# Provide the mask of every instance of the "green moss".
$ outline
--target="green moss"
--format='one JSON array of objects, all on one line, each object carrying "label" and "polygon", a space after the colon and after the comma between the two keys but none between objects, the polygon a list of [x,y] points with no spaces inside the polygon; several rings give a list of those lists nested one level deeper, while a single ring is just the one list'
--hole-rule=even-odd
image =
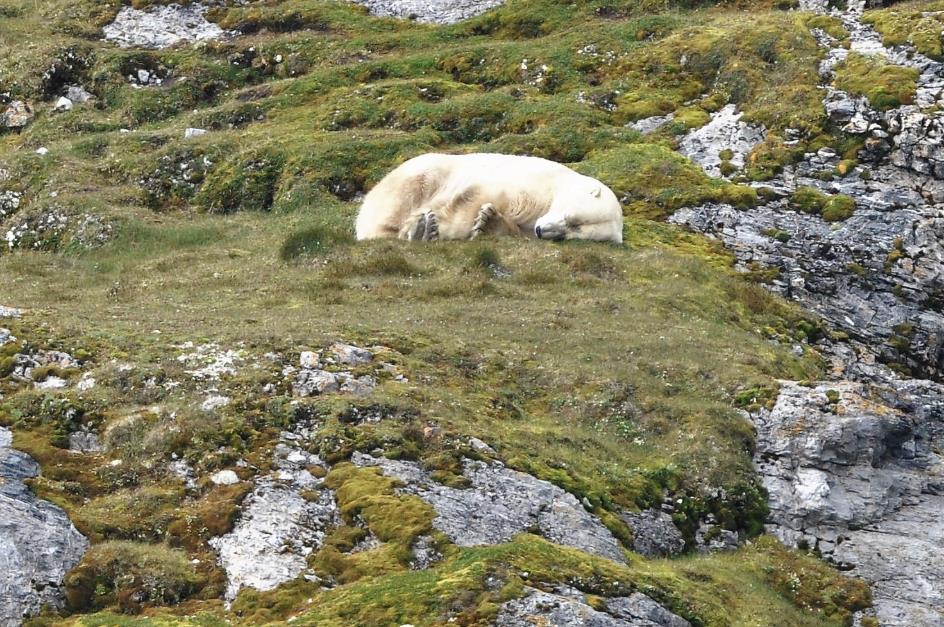
[{"label": "green moss", "polygon": [[588,160],[577,165],[577,169],[583,173],[608,181],[618,196],[623,197],[630,212],[648,217],[664,216],[681,207],[710,201],[725,202],[741,207],[750,207],[757,203],[756,191],[751,188],[740,186],[709,178],[700,167],[675,152],[661,146],[649,144],[637,144],[592,154]]},{"label": "green moss", "polygon": [[763,407],[771,408],[775,402],[779,393],[779,387],[773,386],[753,386],[740,391],[736,395],[734,399],[735,404],[750,411],[755,411]]},{"label": "green moss", "polygon": [[110,539],[139,540],[160,540],[166,533],[169,525],[174,519],[183,497],[183,488],[144,487],[135,489],[119,491],[93,499],[74,512],[74,519],[78,528],[95,540]]},{"label": "green moss", "polygon": [[941,36],[942,22],[940,11],[944,9],[944,5],[938,0],[928,2],[899,2],[893,7],[867,12],[862,19],[867,23],[872,24],[881,35],[886,45],[898,45],[909,44],[915,47],[919,52],[939,61],[944,59]]},{"label": "green moss", "polygon": [[853,94],[867,97],[873,106],[883,111],[913,102],[919,72],[915,69],[891,64],[880,55],[865,55],[853,52],[848,55],[845,60],[836,67],[834,84],[837,88]]},{"label": "green moss", "polygon": [[843,24],[842,20],[834,16],[829,15],[815,14],[806,19],[806,25],[810,28],[817,28],[822,30],[838,41],[843,42],[848,41],[849,35]]},{"label": "green moss", "polygon": [[274,153],[259,153],[253,151],[248,154],[237,155],[211,170],[194,199],[195,203],[212,213],[231,213],[242,210],[265,211],[269,210],[275,201],[277,186],[284,162],[282,156]]},{"label": "green moss", "polygon": [[[455,551],[444,563],[426,571],[404,572],[360,581],[325,592],[295,622],[305,625],[400,624],[451,615],[458,622],[473,624],[492,622],[499,603],[523,593],[525,585],[552,585],[565,582],[594,597],[625,595],[638,588],[697,625],[760,624],[788,624],[800,626],[822,624],[840,625],[851,619],[851,613],[870,604],[868,588],[863,582],[844,578],[812,558],[790,552],[771,539],[763,538],[753,546],[733,554],[719,554],[705,558],[647,561],[638,559],[625,566],[552,544],[531,535],[521,535],[508,544]],[[499,589],[486,587],[486,579],[503,582]],[[807,614],[797,606],[812,608],[815,614]]]},{"label": "green moss", "polygon": [[85,554],[81,562],[67,574],[64,581],[69,607],[74,610],[99,609],[114,605],[129,613],[135,613],[148,606],[177,603],[200,589],[207,582],[194,569],[185,553],[157,545],[150,545],[121,541],[115,541],[95,545]]},{"label": "green moss", "polygon": [[755,147],[748,156],[746,166],[746,174],[748,178],[754,181],[770,180],[780,173],[785,166],[796,162],[803,158],[804,147],[800,145],[787,145],[777,133],[768,133],[764,140]]},{"label": "green moss", "polygon": [[905,256],[904,247],[904,242],[902,238],[899,237],[894,240],[893,245],[886,256],[884,263],[885,272],[890,272],[896,263]]},{"label": "green moss", "polygon": [[790,196],[790,207],[803,212],[818,215],[828,222],[833,222],[845,220],[852,215],[855,209],[855,201],[850,197],[842,194],[828,195],[810,187],[801,187]]},{"label": "green moss", "polygon": [[852,216],[856,206],[854,199],[844,194],[837,194],[830,197],[823,206],[821,215],[824,220],[828,222],[833,222],[842,221]]},{"label": "green moss", "polygon": [[417,497],[394,495],[394,489],[398,484],[397,480],[384,476],[375,468],[358,468],[349,464],[338,464],[325,478],[325,485],[335,489],[341,514],[350,524],[357,518],[362,519],[374,535],[384,542],[395,542],[408,545],[418,536],[429,529],[434,515],[432,508]]},{"label": "green moss", "polygon": [[762,231],[763,234],[776,240],[782,243],[788,242],[791,238],[791,236],[788,232],[781,229],[772,227],[773,228],[766,229]]}]

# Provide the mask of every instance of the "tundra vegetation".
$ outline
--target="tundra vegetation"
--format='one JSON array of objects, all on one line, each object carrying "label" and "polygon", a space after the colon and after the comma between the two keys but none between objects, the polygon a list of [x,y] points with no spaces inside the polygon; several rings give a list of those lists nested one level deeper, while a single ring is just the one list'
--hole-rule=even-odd
[{"label": "tundra vegetation", "polygon": [[[524,582],[568,583],[594,595],[641,589],[696,625],[850,624],[852,611],[869,605],[868,589],[816,559],[762,536],[767,501],[750,465],[754,431],[740,410],[772,403],[779,379],[815,380],[825,367],[810,343],[825,332],[816,320],[732,270],[732,258],[715,243],[659,221],[678,207],[710,200],[750,207],[758,198],[748,179],[763,179],[810,148],[848,149],[824,116],[810,18],[787,1],[517,1],[457,25],[436,27],[373,17],[354,4],[309,0],[219,3],[208,18],[239,36],[159,50],[121,49],[99,39],[121,5],[89,0],[7,0],[0,9],[0,95],[30,102],[37,118],[21,132],[0,134],[0,186],[23,199],[2,232],[22,224],[0,250],[0,303],[28,309],[22,319],[2,321],[19,340],[0,348],[0,422],[43,469],[32,490],[65,509],[94,546],[67,578],[68,607],[33,620],[34,625],[257,624],[294,617],[303,625],[489,623],[501,601],[521,595]],[[625,246],[504,240],[440,243],[352,242],[358,196],[404,159],[429,151],[496,151],[553,158],[604,181],[618,194],[626,211]],[[631,553],[622,566],[524,534],[497,546],[460,548],[435,535],[444,560],[426,571],[409,570],[410,546],[429,530],[433,514],[420,499],[398,493],[393,481],[345,462],[355,450],[419,461],[443,482],[461,484],[460,463],[469,435],[488,442],[502,461],[576,494],[629,547],[631,534],[617,514],[671,502],[690,547],[704,517],[753,539],[735,553],[650,560]],[[324,481],[337,492],[343,521],[308,562],[330,586],[298,579],[270,592],[242,591],[230,608],[221,601],[226,579],[207,540],[231,529],[252,479],[268,471],[279,432],[302,422],[314,425],[312,450],[333,466]],[[271,353],[297,365],[299,354],[337,340],[390,347],[406,383],[386,379],[369,395],[296,398]],[[732,181],[712,179],[674,150],[678,137],[730,102],[771,132]],[[9,377],[12,355],[28,346],[69,351],[82,367],[48,372],[71,382],[66,390],[30,389]],[[209,384],[188,374],[186,342],[216,344],[243,357],[212,386],[231,401],[209,412],[201,407]],[[908,25],[924,20],[918,3],[873,13],[876,27],[941,53]],[[799,191],[792,201],[805,210],[842,219],[854,208]],[[103,454],[68,454],[69,432],[100,432]],[[64,86],[87,88],[95,100],[64,112],[52,112]],[[670,112],[674,121],[645,137],[626,124]],[[172,460],[186,460],[198,480],[190,489],[167,469]],[[235,468],[241,483],[215,486],[207,477],[222,468]],[[849,89],[882,90],[883,68],[867,68],[877,76]],[[381,542],[370,551],[349,552],[370,530]],[[368,409],[390,417],[357,425],[349,416]],[[859,61],[851,56],[838,80],[855,81]],[[139,69],[161,78],[161,85],[134,85]],[[800,145],[784,144],[784,128],[800,129]],[[94,376],[94,387],[74,386],[82,376]],[[485,584],[492,575],[505,582],[497,591]]]}]

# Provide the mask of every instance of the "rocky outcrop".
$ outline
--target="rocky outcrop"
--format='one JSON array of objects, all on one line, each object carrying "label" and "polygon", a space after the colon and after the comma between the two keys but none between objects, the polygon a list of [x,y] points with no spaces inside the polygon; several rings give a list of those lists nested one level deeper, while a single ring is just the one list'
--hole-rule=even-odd
[{"label": "rocky outcrop", "polygon": [[63,580],[66,573],[78,563],[88,546],[88,541],[75,528],[64,511],[50,503],[36,498],[23,481],[39,474],[39,466],[29,455],[11,448],[12,433],[0,426],[0,625],[8,626],[19,625],[24,618],[35,615],[45,607],[58,608],[63,604]]},{"label": "rocky outcrop", "polygon": [[549,592],[527,587],[524,596],[502,604],[495,622],[496,627],[531,627],[535,625],[552,625],[559,627],[687,627],[691,623],[671,612],[647,596],[637,592],[625,597],[605,598],[601,609],[595,609],[588,604],[583,594],[573,588],[561,587]]},{"label": "rocky outcrop", "polygon": [[[740,269],[776,269],[771,288],[817,312],[830,326],[849,335],[843,342],[820,342],[817,348],[829,359],[834,380],[805,385],[783,381],[775,406],[752,415],[758,434],[755,462],[770,497],[769,531],[791,546],[808,547],[873,585],[874,613],[882,625],[944,625],[944,561],[937,550],[944,542],[944,527],[938,513],[944,509],[944,465],[938,454],[944,429],[944,386],[934,381],[902,378],[897,372],[944,381],[944,149],[944,115],[926,109],[940,102],[944,85],[944,66],[904,47],[887,48],[873,29],[860,21],[864,3],[852,0],[840,11],[819,0],[800,0],[804,9],[836,15],[849,31],[849,50],[876,55],[920,71],[915,105],[878,113],[865,98],[853,97],[829,86],[834,68],[850,52],[822,31],[813,31],[826,53],[819,70],[826,83],[824,105],[829,120],[847,133],[864,137],[858,166],[841,171],[840,157],[828,148],[807,155],[768,183],[763,205],[746,211],[714,204],[680,210],[670,220],[719,239],[735,254]],[[794,209],[786,197],[805,186],[827,195],[844,194],[856,200],[854,215],[836,223]]]},{"label": "rocky outcrop", "polygon": [[478,15],[503,4],[505,0],[352,0],[366,7],[372,14],[383,17],[392,17],[409,19],[427,23],[446,24],[452,24]]},{"label": "rocky outcrop", "polygon": [[[712,114],[710,122],[704,126],[690,132],[680,142],[678,151],[703,167],[709,176],[718,177],[722,176],[722,163],[726,162],[737,171],[743,168],[746,157],[756,145],[764,139],[766,132],[763,127],[741,121],[742,113],[738,112],[735,105],[731,104]],[[730,155],[723,154],[729,150]]]},{"label": "rocky outcrop", "polygon": [[[378,384],[379,377],[392,374],[397,381],[405,381],[393,364],[379,361],[373,374],[355,375],[352,369],[369,365],[376,359],[373,351],[347,343],[335,343],[320,351],[304,351],[300,353],[299,364],[300,368],[296,371],[294,367],[287,367],[282,372],[287,375],[293,375],[292,388],[294,396],[305,397],[333,393],[347,393],[357,395],[368,395]],[[378,348],[390,352],[390,348],[380,347]]]},{"label": "rocky outcrop", "polygon": [[[891,164],[901,168],[906,168],[919,174],[932,176],[936,179],[944,179],[944,116],[924,113],[918,106],[906,106],[886,113],[885,120],[888,131],[892,136],[894,149],[890,156]],[[936,198],[939,203],[944,199]]]},{"label": "rocky outcrop", "polygon": [[104,38],[122,47],[165,48],[181,42],[192,42],[220,38],[225,32],[218,26],[208,21],[205,16],[207,8],[198,2],[184,5],[172,4],[164,6],[158,4],[142,11],[131,7],[123,7],[116,16],[113,22],[104,27]]},{"label": "rocky outcrop", "polygon": [[575,496],[550,483],[505,467],[499,462],[488,463],[468,460],[464,463],[464,475],[471,485],[462,489],[452,488],[438,483],[417,463],[381,458],[355,453],[351,460],[358,466],[376,466],[385,474],[403,481],[405,493],[415,494],[433,506],[437,515],[432,525],[444,533],[457,545],[466,547],[502,543],[523,532],[536,531],[552,542],[573,547],[620,562],[624,561],[620,544],[601,522],[585,510]]},{"label": "rocky outcrop", "polygon": [[[308,571],[306,557],[320,548],[328,530],[340,522],[333,491],[322,486],[322,481],[309,471],[312,466],[325,467],[318,457],[280,442],[275,451],[276,472],[257,481],[253,490],[243,502],[239,519],[231,533],[210,540],[210,544],[219,552],[220,563],[227,575],[226,599],[232,600],[243,586],[263,591],[270,590],[301,575],[314,579],[314,571]],[[225,483],[232,479],[227,475]]]},{"label": "rocky outcrop", "polygon": [[[852,217],[838,224],[824,222],[820,217],[792,210],[785,199],[744,211],[727,205],[711,204],[679,210],[670,220],[721,240],[735,254],[739,267],[746,269],[761,267],[778,269],[770,288],[803,304],[862,344],[879,360],[924,376],[939,377],[944,373],[944,316],[941,312],[941,296],[944,292],[944,219],[934,207],[924,203],[915,188],[895,185],[911,177],[876,178],[836,187],[854,194],[861,204]],[[794,185],[824,186],[807,176],[798,176]],[[879,177],[889,169],[881,168]]]},{"label": "rocky outcrop", "polygon": [[944,526],[939,513],[944,510],[944,460],[939,457],[944,431],[944,387],[929,381],[902,380],[887,386],[844,381],[824,382],[806,386],[784,381],[774,409],[761,411],[753,416],[758,432],[756,464],[771,498],[768,530],[789,545],[810,547],[846,570],[871,582],[877,615],[882,625],[944,625],[944,559],[937,548],[944,544]]}]

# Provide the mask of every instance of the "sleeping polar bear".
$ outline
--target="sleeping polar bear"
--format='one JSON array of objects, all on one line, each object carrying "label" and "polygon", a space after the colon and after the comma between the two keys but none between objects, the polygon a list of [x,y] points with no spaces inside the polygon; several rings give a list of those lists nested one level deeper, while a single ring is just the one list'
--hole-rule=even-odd
[{"label": "sleeping polar bear", "polygon": [[613,192],[599,180],[579,174],[563,165],[540,158],[494,154],[451,155],[430,153],[408,160],[386,176],[365,197],[356,222],[356,239],[391,238],[428,241],[439,239],[473,239],[483,234],[507,234],[550,239],[582,239],[622,243],[623,224],[620,204]]}]

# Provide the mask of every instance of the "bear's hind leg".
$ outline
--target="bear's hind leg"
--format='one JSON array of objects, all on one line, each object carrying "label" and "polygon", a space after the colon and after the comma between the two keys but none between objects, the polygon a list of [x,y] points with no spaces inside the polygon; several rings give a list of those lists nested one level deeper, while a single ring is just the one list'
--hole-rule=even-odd
[{"label": "bear's hind leg", "polygon": [[498,214],[493,204],[487,203],[482,205],[473,224],[472,231],[470,237],[473,240],[485,233],[488,223]]}]

